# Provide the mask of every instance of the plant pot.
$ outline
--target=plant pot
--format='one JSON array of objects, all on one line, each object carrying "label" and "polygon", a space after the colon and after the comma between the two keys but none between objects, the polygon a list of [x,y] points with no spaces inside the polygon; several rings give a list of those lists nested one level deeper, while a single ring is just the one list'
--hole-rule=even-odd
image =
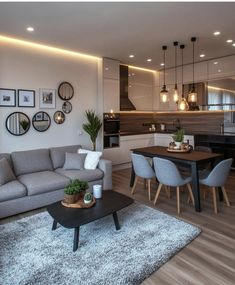
[{"label": "plant pot", "polygon": [[182,142],[175,142],[174,141],[175,145],[174,149],[181,149],[181,146]]},{"label": "plant pot", "polygon": [[69,204],[72,204],[77,202],[79,198],[78,192],[77,194],[69,195],[68,194],[64,194],[64,201]]}]

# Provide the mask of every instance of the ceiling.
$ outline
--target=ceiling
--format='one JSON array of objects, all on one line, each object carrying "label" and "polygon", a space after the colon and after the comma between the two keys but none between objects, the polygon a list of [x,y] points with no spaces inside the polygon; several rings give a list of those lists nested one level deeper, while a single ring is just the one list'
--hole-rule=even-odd
[{"label": "ceiling", "polygon": [[[185,63],[192,62],[192,47],[190,41],[191,36],[196,36],[198,39],[195,45],[196,61],[201,61],[199,54],[203,53],[207,56],[203,60],[231,54],[235,54],[235,47],[225,41],[230,38],[235,41],[235,3],[212,2],[208,3],[197,2],[185,3],[153,2],[147,3],[141,2],[133,3],[115,2],[111,3],[107,2],[53,3],[1,3],[0,4],[0,34],[76,51],[92,55],[117,59],[124,63],[152,69],[160,69],[162,58],[161,46],[165,43],[168,47],[166,59],[166,67],[174,66],[174,55],[173,40],[186,44],[185,55]],[[35,30],[32,34],[26,31],[26,26],[33,26]],[[222,34],[216,37],[212,34],[217,30]],[[129,58],[130,53],[135,55],[134,59]],[[146,58],[151,58],[153,62],[147,62]]]}]

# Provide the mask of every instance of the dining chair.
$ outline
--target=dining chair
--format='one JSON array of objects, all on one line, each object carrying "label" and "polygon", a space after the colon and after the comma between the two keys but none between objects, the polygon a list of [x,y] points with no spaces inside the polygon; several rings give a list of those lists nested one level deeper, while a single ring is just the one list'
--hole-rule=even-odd
[{"label": "dining chair", "polygon": [[169,160],[156,157],[153,158],[155,173],[157,178],[159,182],[159,184],[155,197],[154,202],[154,206],[156,203],[163,185],[170,187],[176,187],[177,199],[177,209],[178,215],[180,212],[180,186],[182,186],[187,185],[188,191],[193,204],[194,206],[194,197],[192,191],[192,189],[190,183],[192,180],[191,176],[186,177],[182,177],[177,167],[173,162]]},{"label": "dining chair", "polygon": [[155,178],[155,174],[149,162],[144,156],[137,154],[132,153],[131,155],[133,168],[134,168],[135,176],[135,178],[133,186],[131,192],[133,195],[138,181],[138,178],[143,178],[147,183],[148,192],[149,200],[151,200],[151,179],[154,178]]},{"label": "dining chair", "polygon": [[229,202],[225,187],[224,186],[228,177],[232,163],[233,159],[229,157],[229,159],[224,160],[217,164],[208,175],[200,178],[199,181],[200,184],[208,186],[212,189],[213,199],[214,212],[217,214],[218,213],[216,195],[216,187],[221,187],[223,195],[224,198],[227,206],[230,206],[230,202]]}]

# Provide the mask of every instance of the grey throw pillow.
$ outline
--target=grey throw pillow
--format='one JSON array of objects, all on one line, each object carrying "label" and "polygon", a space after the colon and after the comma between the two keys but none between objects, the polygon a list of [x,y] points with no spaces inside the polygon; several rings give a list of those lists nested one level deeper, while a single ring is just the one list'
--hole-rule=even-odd
[{"label": "grey throw pillow", "polygon": [[63,169],[68,170],[77,170],[84,169],[84,165],[85,159],[87,154],[69,153],[66,152],[65,157],[65,162],[63,168]]},{"label": "grey throw pillow", "polygon": [[5,184],[16,179],[16,178],[11,168],[9,163],[6,158],[2,158],[1,160],[0,158],[0,186]]}]

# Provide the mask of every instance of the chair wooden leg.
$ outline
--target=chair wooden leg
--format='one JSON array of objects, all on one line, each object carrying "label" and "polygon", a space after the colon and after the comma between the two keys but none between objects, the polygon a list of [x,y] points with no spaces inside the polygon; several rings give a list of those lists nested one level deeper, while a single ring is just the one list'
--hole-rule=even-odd
[{"label": "chair wooden leg", "polygon": [[214,187],[212,187],[213,199],[213,201],[214,211],[216,215],[218,212],[217,208],[216,193],[216,188]]},{"label": "chair wooden leg", "polygon": [[164,186],[164,188],[167,196],[170,200],[170,187],[165,185]]},{"label": "chair wooden leg", "polygon": [[187,186],[189,193],[190,197],[192,201],[193,207],[195,204],[195,202],[192,190],[191,186],[188,182]]},{"label": "chair wooden leg", "polygon": [[147,181],[149,180],[145,179],[144,180],[144,184],[145,190],[147,187]]},{"label": "chair wooden leg", "polygon": [[134,194],[135,188],[138,181],[138,176],[136,176],[134,182],[131,192],[132,196]]},{"label": "chair wooden leg", "polygon": [[154,206],[156,204],[158,197],[160,193],[161,189],[163,185],[163,184],[160,183],[157,190],[154,201]]},{"label": "chair wooden leg", "polygon": [[206,199],[206,190],[204,189],[202,190],[203,198],[205,201]]},{"label": "chair wooden leg", "polygon": [[230,202],[229,202],[225,187],[222,187],[222,190],[225,201],[227,206],[230,206]]},{"label": "chair wooden leg", "polygon": [[151,179],[148,179],[147,181],[148,191],[149,201],[151,201]]},{"label": "chair wooden leg", "polygon": [[180,197],[179,186],[177,186],[177,213],[180,214]]}]

